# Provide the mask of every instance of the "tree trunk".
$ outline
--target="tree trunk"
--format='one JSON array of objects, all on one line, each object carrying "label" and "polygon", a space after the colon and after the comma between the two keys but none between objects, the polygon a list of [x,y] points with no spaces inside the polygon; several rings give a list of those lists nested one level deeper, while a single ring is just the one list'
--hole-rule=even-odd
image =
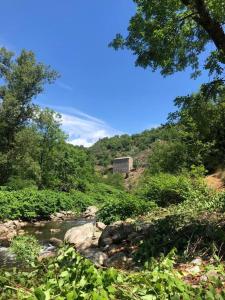
[{"label": "tree trunk", "polygon": [[[218,50],[223,52],[224,58],[225,56],[225,33],[222,26],[219,22],[212,18],[209,11],[208,10],[204,1],[205,0],[192,0],[194,1],[186,0],[181,0],[183,4],[196,13],[193,17],[194,20],[206,31]],[[225,58],[224,61],[225,63]]]}]

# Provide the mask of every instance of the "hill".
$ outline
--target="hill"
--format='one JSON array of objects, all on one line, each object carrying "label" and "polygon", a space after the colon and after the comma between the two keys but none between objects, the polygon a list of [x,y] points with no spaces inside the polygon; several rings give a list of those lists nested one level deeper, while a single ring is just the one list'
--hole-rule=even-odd
[{"label": "hill", "polygon": [[139,167],[143,166],[147,163],[147,159],[151,148],[151,146],[154,142],[162,137],[164,131],[164,127],[162,126],[160,127],[143,131],[142,133],[130,135],[125,134],[120,136],[116,136],[109,138],[107,137],[100,140],[93,145],[90,149],[90,151],[93,156],[95,160],[96,165],[105,167],[111,164],[115,157],[126,156],[132,156],[134,159],[135,166],[139,166]]}]

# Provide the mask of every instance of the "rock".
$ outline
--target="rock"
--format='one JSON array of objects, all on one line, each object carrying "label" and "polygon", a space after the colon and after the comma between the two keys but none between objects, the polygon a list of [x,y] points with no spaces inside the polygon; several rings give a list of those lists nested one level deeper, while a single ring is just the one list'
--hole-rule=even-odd
[{"label": "rock", "polygon": [[191,264],[195,265],[200,266],[204,263],[203,262],[201,258],[197,258],[193,260],[192,259]]},{"label": "rock", "polygon": [[104,265],[104,262],[107,260],[108,256],[103,252],[96,248],[92,248],[81,251],[81,254],[88,259],[90,259],[95,265],[100,266]]},{"label": "rock", "polygon": [[96,222],[96,228],[97,228],[102,231],[106,228],[106,225],[104,223],[100,222]]},{"label": "rock", "polygon": [[61,231],[60,229],[55,229],[54,228],[50,229],[50,232],[53,233],[57,233]]},{"label": "rock", "polygon": [[51,215],[50,217],[52,221],[61,221],[70,219],[75,217],[76,216],[74,212],[70,211],[60,211],[62,212],[57,212]]},{"label": "rock", "polygon": [[89,206],[83,214],[83,217],[86,218],[92,219],[96,217],[96,213],[98,212],[98,208],[94,206]]},{"label": "rock", "polygon": [[102,233],[97,231],[94,233],[92,246],[98,247],[99,237],[100,239],[101,234]]},{"label": "rock", "polygon": [[49,240],[52,245],[58,247],[62,245],[63,243],[63,241],[57,238],[53,237],[51,238],[49,239],[51,240]]},{"label": "rock", "polygon": [[110,257],[116,254],[117,253],[125,251],[125,246],[119,245],[115,245],[114,244],[110,245],[106,250],[109,257],[110,255]]},{"label": "rock", "polygon": [[46,221],[37,221],[39,222],[34,222],[33,225],[35,227],[44,227],[46,225]]},{"label": "rock", "polygon": [[128,235],[127,239],[132,242],[133,240],[140,236],[137,232],[132,232],[132,233]]},{"label": "rock", "polygon": [[41,254],[40,254],[38,258],[39,263],[40,262],[44,260],[55,256],[55,253],[51,252],[45,252]]},{"label": "rock", "polygon": [[108,225],[103,231],[101,236],[99,240],[99,247],[105,247],[106,245],[110,245],[114,243],[119,243],[123,241],[124,240],[126,240],[131,233],[135,232],[135,227],[133,224],[122,222],[117,222],[110,225]]},{"label": "rock", "polygon": [[200,278],[200,281],[206,282],[208,279],[206,275],[202,275]]},{"label": "rock", "polygon": [[197,274],[201,272],[201,271],[200,267],[196,265],[196,266],[191,267],[187,269],[188,272],[192,274]]},{"label": "rock", "polygon": [[135,219],[129,218],[127,218],[126,221],[128,223],[135,223]]},{"label": "rock", "polygon": [[83,250],[88,248],[92,245],[95,228],[94,224],[91,222],[80,226],[74,227],[67,231],[64,238],[64,241],[70,244],[72,244],[79,250]]},{"label": "rock", "polygon": [[115,254],[109,258],[105,260],[104,265],[104,266],[108,267],[112,267],[121,268],[125,267],[126,264],[128,260],[128,258],[124,252],[120,252]]},{"label": "rock", "polygon": [[21,229],[18,231],[18,235],[21,236],[25,234],[25,230]]},{"label": "rock", "polygon": [[10,221],[5,223],[0,224],[0,243],[5,246],[9,246],[10,241],[17,235],[16,225],[12,222],[14,221]]}]

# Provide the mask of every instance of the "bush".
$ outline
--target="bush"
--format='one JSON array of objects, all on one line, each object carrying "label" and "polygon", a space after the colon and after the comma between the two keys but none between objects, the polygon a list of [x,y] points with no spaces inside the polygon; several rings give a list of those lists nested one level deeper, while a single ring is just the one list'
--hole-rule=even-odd
[{"label": "bush", "polygon": [[142,198],[154,201],[159,205],[165,207],[172,204],[176,204],[184,201],[185,200],[194,198],[198,196],[204,196],[207,192],[207,188],[200,179],[192,178],[185,175],[177,175],[177,176],[165,173],[161,173],[156,175],[150,176],[147,175],[139,186],[138,193]]},{"label": "bush", "polygon": [[14,254],[15,254],[18,261],[23,263],[23,266],[25,262],[28,265],[33,265],[37,260],[41,250],[41,247],[36,238],[32,236],[26,235],[22,236],[18,236],[13,239],[10,246],[10,251]]},{"label": "bush", "polygon": [[30,189],[23,189],[25,190],[11,192],[7,191],[0,191],[0,220],[9,219],[18,219],[29,220],[41,218],[42,219],[48,219],[51,214],[57,212],[65,210],[80,211],[84,210],[89,205],[93,204],[93,202],[89,196],[83,193],[78,191],[74,191],[70,193],[56,192],[47,190],[39,191],[34,190]]},{"label": "bush", "polygon": [[116,198],[112,196],[108,196],[105,203],[98,213],[98,219],[102,221],[107,224],[120,220],[125,220],[128,218],[137,216],[142,214],[146,214],[148,212],[156,206],[154,203],[149,201],[147,203],[145,200],[123,193],[122,192],[118,198]]},{"label": "bush", "polygon": [[107,176],[107,177],[102,179],[104,183],[112,186],[118,189],[124,190],[125,188],[125,182],[124,175],[118,173],[114,174],[110,174],[110,172]]}]

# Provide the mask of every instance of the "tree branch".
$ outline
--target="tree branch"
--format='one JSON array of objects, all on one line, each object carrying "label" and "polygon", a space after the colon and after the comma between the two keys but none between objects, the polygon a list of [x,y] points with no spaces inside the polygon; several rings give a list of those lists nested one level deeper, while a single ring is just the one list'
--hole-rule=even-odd
[{"label": "tree branch", "polygon": [[204,1],[205,0],[181,0],[182,3],[191,10],[194,14],[193,19],[207,32],[209,36],[212,40],[219,51],[222,51],[224,58],[225,56],[225,33],[221,24],[213,18],[208,10]]}]

